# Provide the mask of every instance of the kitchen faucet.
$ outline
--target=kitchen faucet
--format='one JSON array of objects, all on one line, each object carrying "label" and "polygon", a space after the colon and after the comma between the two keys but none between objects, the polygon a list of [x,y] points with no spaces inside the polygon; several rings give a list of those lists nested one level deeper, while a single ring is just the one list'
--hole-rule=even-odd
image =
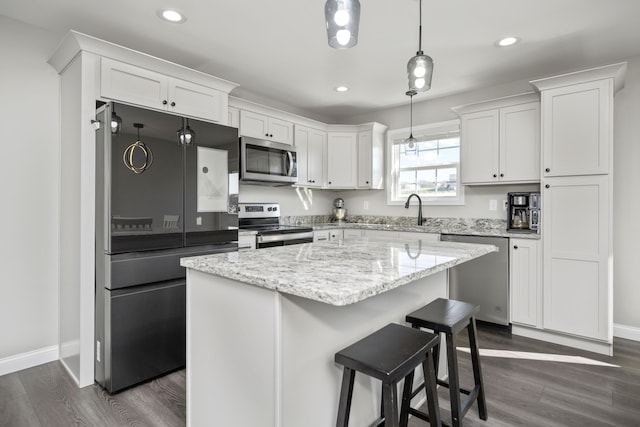
[{"label": "kitchen faucet", "polygon": [[413,193],[409,195],[405,204],[405,208],[408,209],[409,207],[410,202],[411,198],[415,196],[418,200],[419,204],[418,217],[418,225],[422,227],[424,220],[422,216],[422,201],[419,195],[415,193]]}]

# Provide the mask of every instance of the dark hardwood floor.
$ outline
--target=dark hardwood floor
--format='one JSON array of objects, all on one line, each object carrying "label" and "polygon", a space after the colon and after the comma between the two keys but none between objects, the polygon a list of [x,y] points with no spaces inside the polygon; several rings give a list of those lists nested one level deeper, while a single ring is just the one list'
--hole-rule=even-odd
[{"label": "dark hardwood floor", "polygon": [[[482,366],[486,390],[489,420],[484,422],[478,418],[477,407],[473,406],[464,418],[464,427],[489,426],[640,426],[640,343],[621,339],[614,339],[614,358],[607,357],[512,335],[507,332],[479,326],[479,341],[482,352],[501,350],[508,354],[482,356]],[[33,427],[84,426],[123,426],[178,427],[185,425],[185,371],[179,371],[111,396],[98,386],[78,389],[58,361],[0,377],[0,427],[24,426]],[[468,354],[459,350],[461,378],[470,385],[472,376]],[[448,403],[448,391],[442,388],[439,392],[441,411],[444,421],[449,422]],[[550,360],[548,355],[575,356],[579,359],[562,362]],[[411,419],[410,427],[421,427],[426,423]],[[459,347],[467,346],[465,335],[460,335]],[[608,364],[602,366],[590,364],[594,361]],[[262,427],[258,426],[220,426],[225,427]]]}]

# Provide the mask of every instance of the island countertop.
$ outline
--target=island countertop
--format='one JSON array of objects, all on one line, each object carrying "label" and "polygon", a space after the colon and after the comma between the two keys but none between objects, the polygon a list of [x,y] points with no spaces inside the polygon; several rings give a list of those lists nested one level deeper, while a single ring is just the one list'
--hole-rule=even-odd
[{"label": "island countertop", "polygon": [[363,238],[311,243],[247,251],[218,254],[181,259],[181,266],[272,290],[336,306],[343,306],[358,302],[497,250],[496,246],[451,242],[420,242],[414,239],[388,239]]}]

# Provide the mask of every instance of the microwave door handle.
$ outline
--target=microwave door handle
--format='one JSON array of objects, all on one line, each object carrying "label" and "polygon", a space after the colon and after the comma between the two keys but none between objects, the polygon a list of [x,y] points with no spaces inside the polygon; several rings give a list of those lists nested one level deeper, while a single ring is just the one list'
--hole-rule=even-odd
[{"label": "microwave door handle", "polygon": [[289,165],[287,173],[287,176],[291,176],[293,172],[294,163],[293,160],[293,156],[291,152],[289,151],[286,152],[286,153],[288,160]]}]

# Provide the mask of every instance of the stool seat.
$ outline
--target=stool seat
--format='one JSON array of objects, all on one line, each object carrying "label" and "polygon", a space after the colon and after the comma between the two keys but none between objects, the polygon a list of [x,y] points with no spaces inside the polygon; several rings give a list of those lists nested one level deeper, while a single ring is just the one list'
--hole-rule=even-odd
[{"label": "stool seat", "polygon": [[[436,334],[444,334],[446,338],[446,350],[449,381],[437,380],[437,384],[449,388],[450,395],[452,426],[458,427],[462,426],[462,419],[473,403],[477,401],[479,416],[483,421],[488,419],[480,361],[475,319],[475,315],[479,310],[479,306],[460,301],[439,298],[406,316],[406,321],[411,324],[413,328],[425,328],[430,329]],[[474,385],[471,389],[460,386],[457,359],[457,334],[466,328],[468,333],[474,380]],[[429,416],[414,408],[408,408],[409,413],[424,420],[429,420]],[[437,377],[439,350],[436,346],[434,350],[434,362]],[[412,391],[410,399],[414,397],[424,385],[420,385],[416,391]],[[460,393],[465,394],[467,399],[461,400]]]},{"label": "stool seat", "polygon": [[408,421],[410,399],[404,399],[411,394],[406,385],[403,395],[402,408],[398,413],[397,383],[406,378],[405,384],[412,384],[415,369],[421,365],[425,371],[425,385],[429,410],[429,418],[432,426],[440,426],[439,413],[437,401],[437,388],[432,349],[438,346],[440,339],[438,335],[392,323],[347,347],[335,354],[335,362],[343,365],[344,370],[338,412],[337,426],[348,427],[349,417],[355,374],[359,372],[382,381],[382,393],[381,416],[374,425],[383,425],[387,427],[406,426]]},{"label": "stool seat", "polygon": [[453,333],[457,333],[467,327],[470,317],[475,315],[480,310],[479,306],[460,301],[438,298],[429,304],[413,312],[406,316],[406,321],[412,325],[434,330],[435,329],[441,332]]}]

